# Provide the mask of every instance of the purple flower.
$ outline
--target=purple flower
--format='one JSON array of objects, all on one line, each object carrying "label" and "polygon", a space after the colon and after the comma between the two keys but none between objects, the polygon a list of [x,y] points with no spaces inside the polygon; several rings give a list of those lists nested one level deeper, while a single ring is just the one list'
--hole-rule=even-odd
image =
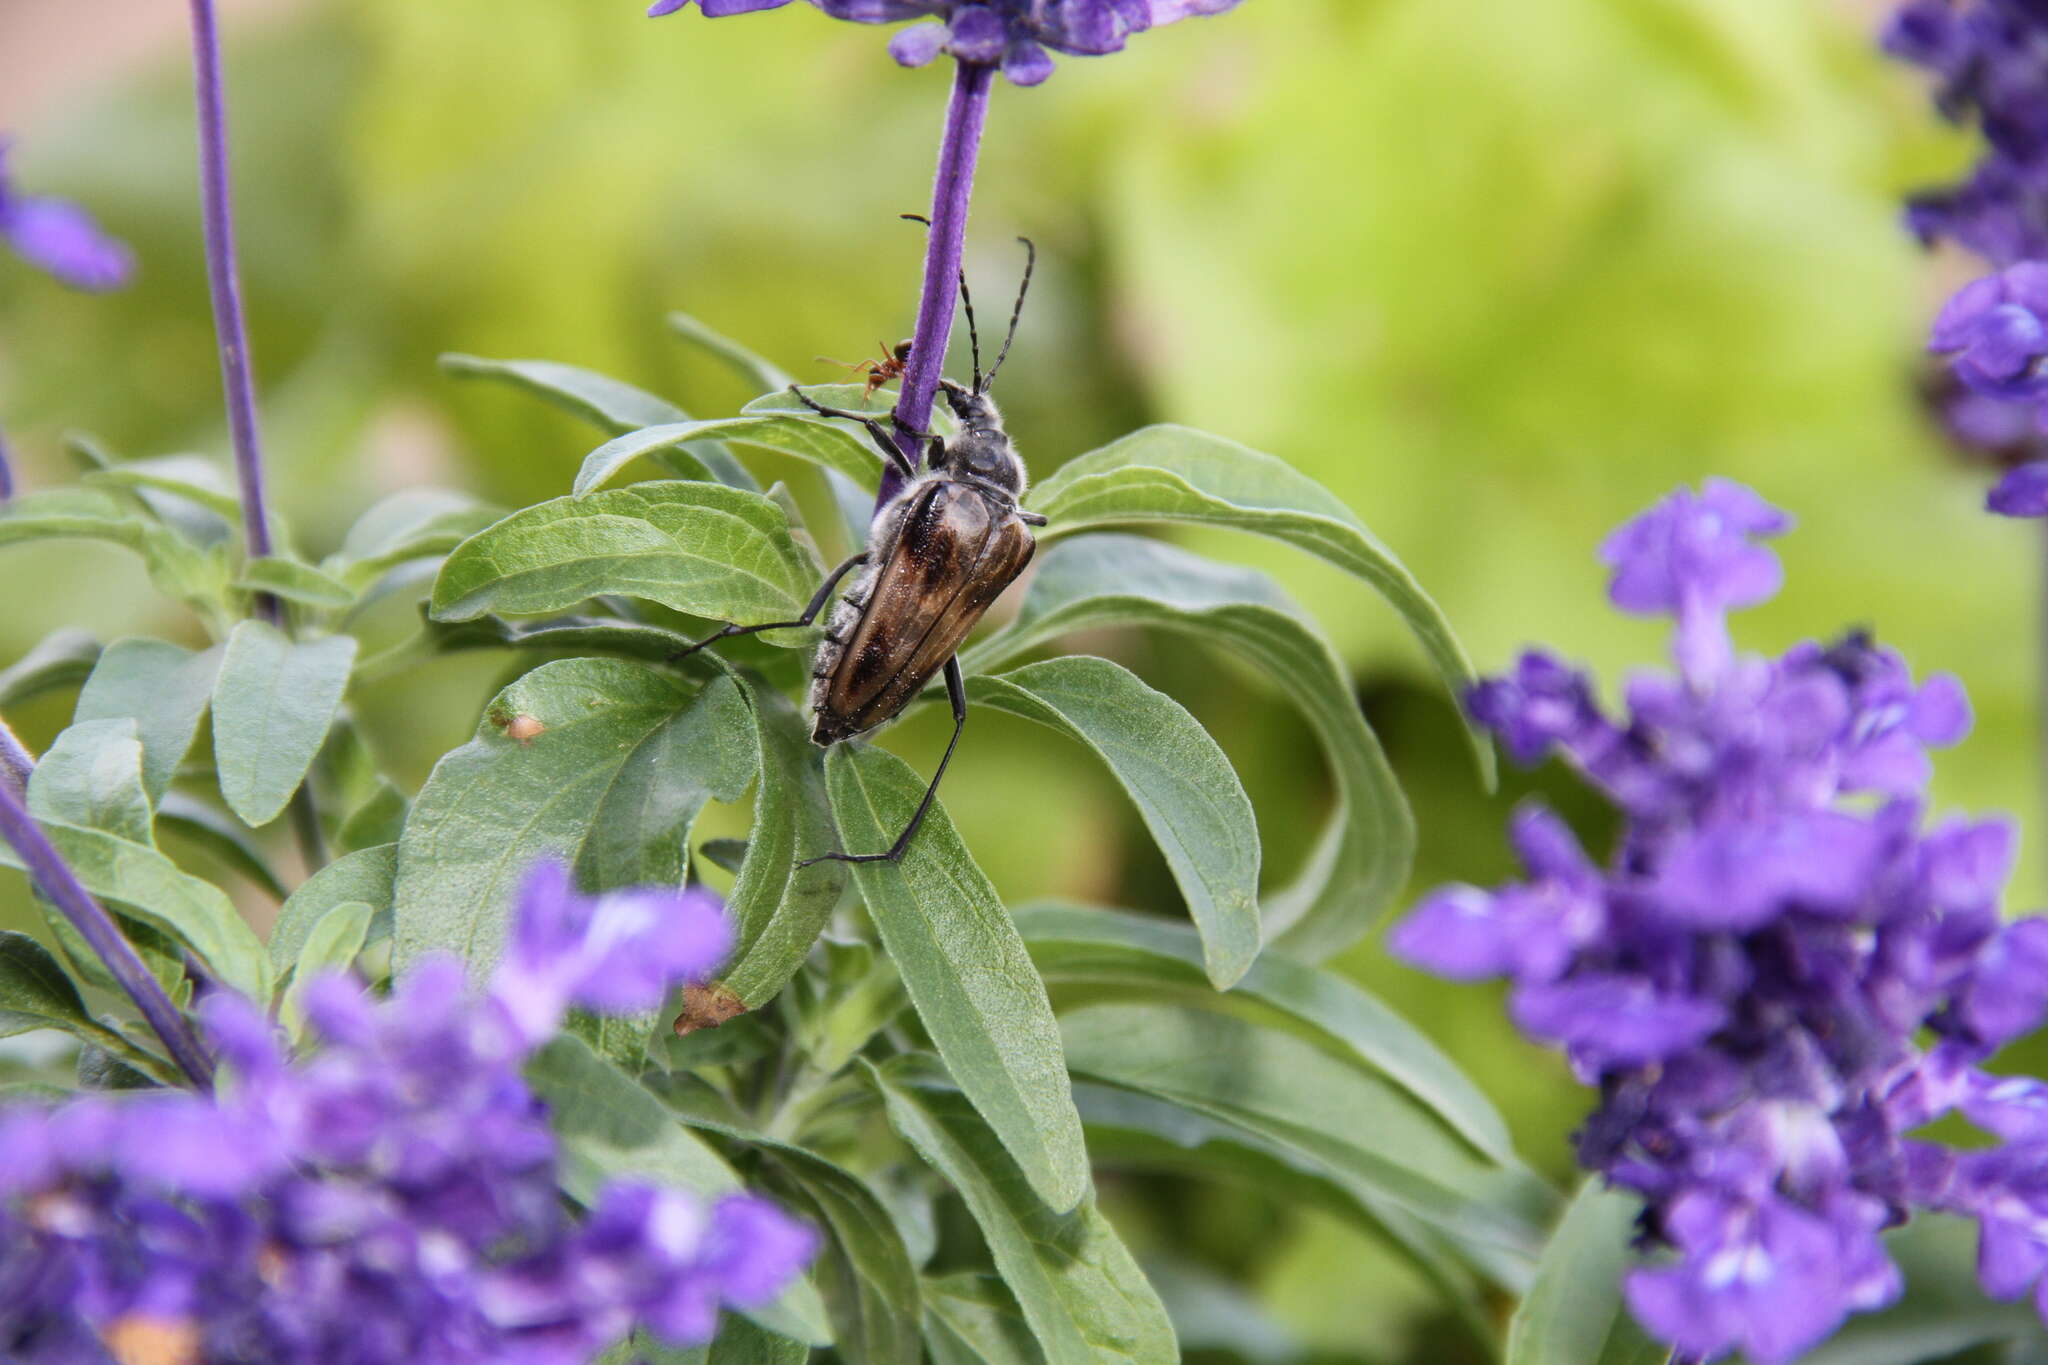
[{"label": "purple flower", "polygon": [[704,890],[629,889],[592,897],[576,894],[567,867],[547,860],[532,868],[521,888],[514,929],[506,954],[493,976],[491,991],[523,1036],[542,1038],[553,1034],[571,1003],[614,1015],[655,1008],[673,984],[699,985],[732,949],[732,929],[717,898]]},{"label": "purple flower", "polygon": [[126,286],[134,274],[134,258],[128,246],[104,233],[83,209],[65,200],[22,195],[14,189],[8,174],[6,141],[0,139],[0,238],[20,257],[66,285],[89,292],[103,292]]},{"label": "purple flower", "polygon": [[1672,616],[1679,672],[1630,676],[1620,718],[1601,709],[1591,679],[1544,653],[1524,653],[1512,675],[1475,686],[1469,706],[1523,764],[1562,755],[1619,808],[1624,824],[1605,865],[1590,858],[1553,815],[1524,809],[1512,827],[1526,877],[1501,888],[1448,887],[1425,897],[1391,934],[1395,953],[1452,980],[1507,976],[1511,1016],[1525,1033],[1562,1048],[1601,1101],[1576,1137],[1581,1162],[1643,1198],[1652,1263],[1629,1276],[1628,1299],[1644,1325],[1694,1359],[1741,1349],[1759,1361],[1785,1361],[1899,1289],[1877,1229],[1923,1206],[1978,1215],[2006,1267],[1993,1287],[2034,1282],[2048,1262],[2048,1175],[2040,1179],[2039,1224],[2012,1211],[2034,1195],[2020,1154],[1999,1164],[1905,1136],[1958,1106],[1990,1130],[2048,1152],[2048,1085],[2000,1082],[1979,1069],[1993,1049],[2036,1026],[2048,1007],[2048,919],[2002,923],[1998,901],[2012,862],[2012,831],[2000,821],[1922,827],[1930,750],[1957,742],[1970,728],[1969,703],[1953,677],[1914,678],[1903,659],[1858,632],[1829,645],[1800,643],[1773,660],[1735,653],[1725,612],[1763,600],[1778,586],[1778,561],[1754,542],[1789,523],[1748,489],[1713,482],[1697,494],[1680,489],[1604,544],[1617,608]]},{"label": "purple flower", "polygon": [[2048,461],[2036,461],[2018,466],[2003,476],[1987,495],[1987,510],[2000,515],[2015,517],[2048,517]]},{"label": "purple flower", "polygon": [[[922,66],[945,52],[964,62],[999,66],[1014,84],[1038,85],[1052,74],[1053,64],[1048,48],[1076,55],[1104,55],[1122,50],[1132,34],[1190,17],[1223,13],[1241,0],[811,0],[820,9],[834,18],[872,24],[922,20],[891,39],[890,52],[902,66]],[[778,8],[791,0],[695,0],[707,16],[717,17]],[[655,18],[687,8],[693,0],[656,0],[647,13]]]},{"label": "purple flower", "polygon": [[2030,401],[2048,394],[2048,380],[2040,373],[2042,360],[2048,356],[2048,264],[2027,261],[1966,285],[1944,307],[1932,327],[1928,349],[1950,356],[1956,374],[1971,390],[1990,397]]},{"label": "purple flower", "polygon": [[[500,996],[470,994],[458,961],[422,961],[380,1002],[341,974],[309,982],[305,1007],[322,1045],[294,1059],[261,1009],[228,992],[210,994],[200,1012],[224,1071],[216,1096],[161,1092],[84,1099],[57,1110],[0,1113],[0,1356],[29,1365],[104,1361],[107,1343],[178,1345],[181,1359],[386,1365],[429,1360],[454,1365],[581,1365],[640,1326],[680,1346],[708,1340],[723,1306],[759,1306],[782,1291],[817,1250],[817,1235],[770,1203],[741,1195],[712,1203],[631,1180],[604,1186],[583,1218],[565,1208],[555,1141],[518,1068],[546,1035],[515,1028]],[[591,973],[612,967],[627,943],[646,955],[622,997],[639,1004],[687,977],[723,944],[686,956],[666,937],[568,892],[564,873],[541,869],[522,904],[518,934],[525,952],[550,944]],[[591,977],[550,977],[575,1000],[592,999]],[[675,898],[653,892],[615,894],[672,907]]]}]

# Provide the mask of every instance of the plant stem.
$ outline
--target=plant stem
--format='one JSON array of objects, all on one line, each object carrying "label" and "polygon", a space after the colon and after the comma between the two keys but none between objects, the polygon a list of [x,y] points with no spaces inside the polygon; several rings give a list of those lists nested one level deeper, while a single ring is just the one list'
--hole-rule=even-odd
[{"label": "plant stem", "polygon": [[13,498],[15,490],[15,480],[8,446],[4,432],[0,432],[0,506],[3,506]]},{"label": "plant stem", "polygon": [[24,798],[10,783],[0,782],[0,836],[16,850],[34,883],[64,915],[125,990],[177,1064],[201,1091],[211,1088],[212,1066],[195,1033],[105,910],[93,899],[29,813]]},{"label": "plant stem", "polygon": [[35,758],[8,725],[4,718],[0,716],[0,785],[8,785],[18,794],[25,796],[29,779],[34,771]]},{"label": "plant stem", "polygon": [[[269,518],[260,434],[235,239],[219,35],[213,0],[190,0],[197,108],[203,218],[209,282],[231,433],[235,452],[247,551],[251,559],[271,555],[274,547]],[[256,597],[257,612],[273,624],[282,625],[281,603],[267,593]]]},{"label": "plant stem", "polygon": [[[959,62],[946,117],[935,180],[921,300],[911,353],[894,414],[896,443],[915,467],[922,456],[922,445],[912,433],[927,430],[944,364],[957,305],[955,301],[976,166],[996,69],[993,65]],[[895,468],[886,468],[881,483],[877,506],[893,497],[904,481]]]}]

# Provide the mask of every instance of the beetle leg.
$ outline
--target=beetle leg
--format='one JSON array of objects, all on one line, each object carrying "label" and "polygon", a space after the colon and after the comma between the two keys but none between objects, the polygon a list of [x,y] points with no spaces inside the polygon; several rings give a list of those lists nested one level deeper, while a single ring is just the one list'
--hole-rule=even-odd
[{"label": "beetle leg", "polygon": [[668,656],[667,663],[676,663],[725,638],[777,629],[801,627],[813,624],[834,589],[848,572],[868,559],[868,551],[863,550],[840,564],[823,581],[798,619],[753,625],[727,624],[717,633]]},{"label": "beetle leg", "polygon": [[853,863],[899,862],[916,835],[934,802],[937,791],[960,739],[967,715],[964,679],[956,657],[948,659],[944,667],[945,682],[954,720],[954,728],[947,747],[919,805],[906,826],[886,853],[858,855],[836,852],[805,860],[797,865],[802,867],[825,861]]},{"label": "beetle leg", "polygon": [[1016,513],[1018,519],[1028,525],[1041,527],[1048,525],[1048,518],[1041,514],[1018,509]]},{"label": "beetle leg", "polygon": [[[875,417],[867,413],[829,407],[817,402],[794,385],[789,385],[789,392],[796,396],[804,405],[820,415],[858,422],[866,429],[871,438],[884,453],[885,459],[893,462],[905,478],[915,478],[916,471],[888,431]],[[918,440],[927,439],[926,433],[910,432]]]}]

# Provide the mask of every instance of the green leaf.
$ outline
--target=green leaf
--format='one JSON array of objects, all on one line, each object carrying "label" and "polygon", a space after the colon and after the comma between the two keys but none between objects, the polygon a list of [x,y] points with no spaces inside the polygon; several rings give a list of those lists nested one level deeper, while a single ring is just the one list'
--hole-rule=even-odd
[{"label": "green leaf", "polygon": [[1636,1325],[1621,1301],[1622,1275],[1633,1262],[1630,1252],[1640,1200],[1601,1187],[1597,1179],[1585,1182],[1545,1246],[1535,1280],[1511,1318],[1505,1365],[1663,1365],[1671,1352],[1650,1340]]},{"label": "green leaf", "polygon": [[101,650],[99,640],[88,631],[63,626],[45,636],[11,666],[0,671],[0,709],[17,706],[45,693],[78,685],[88,677]]},{"label": "green leaf", "polygon": [[323,571],[347,584],[353,592],[361,593],[392,568],[409,561],[445,555],[463,540],[501,519],[504,513],[465,494],[430,488],[410,488],[393,493],[372,506],[351,526],[338,552],[323,563]]},{"label": "green leaf", "polygon": [[997,1269],[1012,1292],[1048,1360],[1073,1365],[1095,1362],[1167,1363],[1179,1359],[1171,1322],[1132,1256],[1090,1198],[1068,1212],[1058,1213],[1036,1200],[1006,1148],[960,1094],[912,1085],[908,1068],[893,1066],[874,1074],[893,1126],[960,1194],[982,1232]]},{"label": "green leaf", "polygon": [[[955,833],[941,806],[936,804],[900,863],[856,863],[854,876],[889,955],[901,974],[914,1006],[954,1079],[1007,1148],[1036,1194],[1055,1210],[1073,1209],[1091,1190],[1088,1161],[1062,1058],[1058,1030],[1042,983],[1004,906]],[[883,751],[844,745],[831,749],[826,763],[832,802],[842,836],[853,852],[886,848],[908,821],[927,785],[905,763]]]},{"label": "green leaf", "polygon": [[[401,968],[428,951],[454,951],[480,979],[501,956],[513,894],[528,868],[541,857],[556,857],[579,863],[613,800],[651,818],[691,797],[663,793],[662,782],[674,783],[678,792],[707,785],[698,766],[662,769],[681,759],[676,730],[700,733],[690,708],[696,690],[670,672],[617,659],[570,659],[542,665],[509,686],[488,706],[473,740],[440,759],[414,804],[398,848],[396,959]],[[544,728],[524,743],[507,736],[502,727],[518,716],[532,716]],[[738,761],[721,749],[714,764],[722,788]],[[615,850],[588,855],[615,869],[624,856]],[[670,837],[648,826],[649,837]]]},{"label": "green leaf", "polygon": [[294,1039],[302,1037],[305,1028],[304,999],[309,985],[323,973],[346,970],[364,947],[375,911],[370,904],[358,901],[335,906],[315,924],[293,966],[292,976],[279,1004],[278,1018]]},{"label": "green leaf", "polygon": [[682,337],[720,359],[744,380],[754,385],[757,391],[765,392],[783,389],[795,381],[787,373],[755,352],[709,327],[691,315],[677,311],[669,314],[667,320],[670,327]]},{"label": "green leaf", "polygon": [[832,422],[793,416],[743,415],[737,417],[668,423],[631,431],[602,445],[587,456],[573,484],[573,493],[580,497],[602,487],[627,466],[639,458],[710,440],[742,441],[817,464],[851,478],[871,490],[878,482],[881,454],[868,443]]},{"label": "green leaf", "polygon": [[[127,913],[169,934],[192,949],[222,981],[253,999],[269,999],[270,970],[262,943],[219,889],[184,872],[157,850],[103,831],[46,820],[44,830],[89,891],[102,899],[118,903]],[[13,850],[0,845],[0,865],[23,867]]]},{"label": "green leaf", "polygon": [[[688,636],[668,628],[613,617],[561,616],[526,622],[488,615],[464,623],[435,623],[429,628],[435,646],[441,649],[496,648],[566,651],[582,654],[616,654],[663,663],[696,642]],[[376,665],[373,660],[363,666],[365,673]]]},{"label": "green leaf", "polygon": [[302,954],[316,926],[334,909],[352,902],[366,903],[378,914],[392,907],[399,852],[396,844],[363,849],[336,859],[307,880],[284,902],[267,946],[272,964],[280,972],[290,968]]},{"label": "green leaf", "polygon": [[[587,1207],[605,1182],[625,1177],[646,1180],[710,1199],[740,1190],[741,1179],[709,1145],[689,1131],[657,1098],[571,1035],[558,1036],[529,1063],[525,1074],[534,1091],[548,1105],[550,1122],[562,1144],[563,1189]],[[747,1311],[747,1316],[772,1332],[824,1346],[833,1340],[820,1298],[807,1280],[798,1282],[770,1307]]]},{"label": "green leaf", "polygon": [[50,952],[26,934],[0,930],[0,1038],[47,1027],[91,1035],[104,1046],[109,1031],[90,1016],[75,984]]},{"label": "green leaf", "polygon": [[220,618],[230,575],[226,542],[202,546],[143,513],[131,503],[104,490],[80,488],[28,494],[0,508],[0,546],[39,539],[64,538],[97,539],[139,552],[157,588],[212,621]]},{"label": "green leaf", "polygon": [[240,521],[240,498],[233,474],[219,463],[205,456],[186,454],[124,461],[85,473],[80,482],[88,487],[112,487],[170,494],[209,511],[230,527]]},{"label": "green leaf", "polygon": [[1030,665],[1001,676],[973,678],[968,687],[970,699],[1047,725],[1090,747],[1125,787],[1167,861],[1203,939],[1207,977],[1218,990],[1228,990],[1250,968],[1260,949],[1258,886],[1260,851],[1256,818],[1234,770],[1214,740],[1182,706],[1111,661],[1084,656],[1071,656]]},{"label": "green leaf", "polygon": [[797,547],[782,509],[763,495],[713,484],[670,481],[553,500],[523,510],[468,539],[446,558],[434,588],[433,616],[444,621],[468,620],[489,612],[537,614],[564,609],[608,592],[642,598],[694,615],[752,625],[798,616],[815,587],[819,570]]},{"label": "green leaf", "polygon": [[1546,1186],[1523,1168],[1493,1163],[1477,1155],[1407,1092],[1292,1035],[1211,1011],[1149,1004],[1092,1006],[1069,1013],[1061,1020],[1069,1067],[1074,1075],[1158,1098],[1272,1141],[1361,1180],[1399,1206],[1458,1235],[1532,1254],[1556,1201]]},{"label": "green leaf", "polygon": [[1045,1365],[1045,1358],[1014,1297],[998,1277],[963,1273],[925,1281],[926,1339],[934,1365]]},{"label": "green leaf", "polygon": [[386,779],[379,778],[370,796],[345,815],[336,834],[335,844],[343,851],[352,851],[393,843],[400,837],[411,803],[401,790]]},{"label": "green leaf", "polygon": [[1223,647],[1266,675],[1301,712],[1321,741],[1336,787],[1336,810],[1305,870],[1291,886],[1263,897],[1261,913],[1269,944],[1300,957],[1320,960],[1358,940],[1406,882],[1415,840],[1412,818],[1388,763],[1354,698],[1348,677],[1328,646],[1270,578],[1251,570],[1222,565],[1163,543],[1138,537],[1104,534],[1057,544],[1045,555],[1013,623],[966,653],[961,662],[970,673],[981,672],[1044,642],[1075,631],[1118,625],[1141,625],[1172,630]]},{"label": "green leaf", "polygon": [[1285,461],[1221,437],[1179,426],[1161,425],[1142,429],[1098,450],[1075,458],[1030,491],[1025,503],[1052,519],[1051,535],[1097,526],[1156,521],[1181,521],[1221,525],[1284,541],[1331,563],[1369,583],[1402,617],[1429,656],[1465,722],[1475,757],[1489,786],[1494,772],[1492,743],[1465,717],[1461,697],[1473,678],[1471,666],[1442,612],[1400,561],[1335,495]]},{"label": "green leaf", "polygon": [[[1258,961],[1236,987],[1231,1003],[1252,1002],[1325,1049],[1356,1060],[1404,1088],[1481,1153],[1501,1163],[1516,1160],[1505,1121],[1484,1094],[1428,1037],[1373,996],[1340,975],[1269,952]],[[1203,945],[1190,928],[1155,917],[1079,906],[1045,904],[1018,909],[1015,922],[1048,984],[1082,984],[1157,991],[1184,998],[1206,986]]]},{"label": "green leaf", "polygon": [[321,570],[293,559],[273,556],[250,560],[232,583],[235,587],[252,592],[261,592],[309,607],[328,609],[346,607],[355,600],[357,590],[349,584]]},{"label": "green leaf", "polygon": [[842,1354],[865,1365],[920,1365],[919,1323],[923,1310],[918,1275],[890,1212],[864,1181],[840,1166],[801,1147],[748,1135],[747,1139],[763,1150],[831,1236],[814,1267]]},{"label": "green leaf", "polygon": [[490,380],[504,383],[540,398],[567,413],[615,433],[687,420],[683,411],[667,401],[617,379],[576,366],[544,360],[496,360],[455,353],[440,356],[441,369],[457,378]]},{"label": "green leaf", "polygon": [[231,810],[253,828],[267,825],[281,813],[299,787],[326,738],[347,687],[357,641],[345,635],[295,643],[267,622],[249,620],[239,623],[230,635],[213,692],[214,752],[222,794]]},{"label": "green leaf", "polygon": [[631,752],[603,793],[577,864],[584,883],[603,888],[646,884],[681,885],[686,880],[689,830],[708,803],[738,801],[754,778],[758,754],[748,734],[754,720],[737,684],[728,676],[715,677],[672,722],[661,727]]},{"label": "green leaf", "polygon": [[153,802],[161,802],[178,768],[189,751],[212,694],[222,657],[218,648],[195,654],[163,640],[137,637],[114,641],[102,652],[78,700],[74,716],[75,722],[123,718],[134,720],[142,747],[144,783]]},{"label": "green leaf", "polygon": [[850,876],[844,864],[830,861],[800,868],[797,863],[837,848],[837,836],[826,791],[822,754],[810,741],[801,715],[785,696],[742,674],[741,681],[758,745],[761,779],[751,832],[728,904],[740,943],[722,983],[751,1008],[760,1008],[776,995],[804,961],[846,888]]},{"label": "green leaf", "polygon": [[40,820],[56,821],[106,832],[138,844],[152,845],[153,810],[143,784],[142,751],[133,719],[85,721],[63,731],[36,767],[29,781],[28,799],[31,812]]},{"label": "green leaf", "polygon": [[217,806],[181,791],[168,791],[157,807],[157,828],[160,834],[174,834],[196,845],[260,887],[268,895],[281,902],[287,897],[287,889],[268,864],[266,852],[250,837],[242,824]]}]

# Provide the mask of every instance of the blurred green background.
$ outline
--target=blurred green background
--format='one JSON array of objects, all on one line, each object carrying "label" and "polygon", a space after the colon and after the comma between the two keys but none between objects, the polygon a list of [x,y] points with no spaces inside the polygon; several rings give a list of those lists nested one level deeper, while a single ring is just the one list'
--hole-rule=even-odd
[{"label": "blurred green background", "polygon": [[[1923,323],[1964,265],[1925,259],[1896,226],[1900,191],[1954,174],[1970,148],[1929,121],[1919,83],[1869,52],[1877,6],[1738,0],[1247,0],[1238,13],[1147,34],[1117,59],[1069,61],[1039,90],[998,87],[969,245],[972,276],[988,298],[1008,295],[1026,232],[1042,246],[1041,284],[1003,387],[1012,428],[1038,474],[1146,420],[1188,422],[1282,455],[1347,498],[1441,600],[1484,669],[1540,639],[1615,676],[1662,650],[1658,628],[1605,611],[1594,545],[1612,525],[1681,481],[1728,474],[1797,514],[1784,595],[1740,624],[1757,649],[1866,624],[1924,668],[1960,673],[1977,703],[1976,733],[1940,764],[1938,803],[2041,820],[2036,715],[2043,547],[2033,529],[1979,512],[1984,475],[1947,452],[1913,397]],[[441,376],[439,352],[560,359],[611,372],[712,416],[751,396],[662,325],[682,307],[814,380],[910,330],[922,239],[895,215],[925,208],[946,74],[896,70],[877,31],[828,21],[804,4],[744,19],[644,21],[634,0],[266,0],[227,7],[245,260],[277,498],[303,549],[322,554],[372,498],[409,484],[457,484],[511,505],[561,494],[597,435],[514,394]],[[0,260],[0,414],[36,487],[68,476],[60,433],[82,427],[128,455],[226,450],[200,256],[180,7],[139,0],[89,7],[11,0],[0,6],[0,110],[26,187],[83,199],[140,252],[141,284],[117,298],[81,298]],[[1419,1288],[1336,1220],[1170,1185],[1135,1184],[1111,1194],[1136,1243],[1185,1255],[1176,1292],[1228,1307],[1203,1276],[1229,1275],[1326,1360],[1446,1360]],[[1021,720],[978,715],[945,797],[984,865],[1013,902],[1051,894],[1172,910],[1173,885],[1110,779]],[[1330,630],[1416,804],[1423,840],[1416,885],[1505,875],[1501,817],[1531,778],[1486,797],[1410,641],[1359,585],[1274,545],[1217,535],[1198,547],[1273,571]],[[1307,729],[1236,670],[1169,640],[1090,639],[1187,703],[1219,736],[1256,800],[1274,882],[1302,856],[1328,789]],[[1557,1062],[1513,1039],[1489,990],[1443,987],[1404,971],[1369,941],[1343,963],[1447,1044],[1507,1109],[1530,1155],[1562,1176],[1580,1097]],[[197,636],[119,551],[35,547],[0,558],[0,667],[58,625]],[[409,786],[468,733],[510,658],[463,655],[356,694],[371,742]],[[926,714],[888,742],[928,768],[945,720]],[[61,696],[14,717],[39,747],[69,715]],[[2038,904],[2048,862],[2028,839],[2014,906]],[[1534,780],[1595,825],[1598,810],[1554,771]],[[763,466],[815,496],[807,470]]]}]

